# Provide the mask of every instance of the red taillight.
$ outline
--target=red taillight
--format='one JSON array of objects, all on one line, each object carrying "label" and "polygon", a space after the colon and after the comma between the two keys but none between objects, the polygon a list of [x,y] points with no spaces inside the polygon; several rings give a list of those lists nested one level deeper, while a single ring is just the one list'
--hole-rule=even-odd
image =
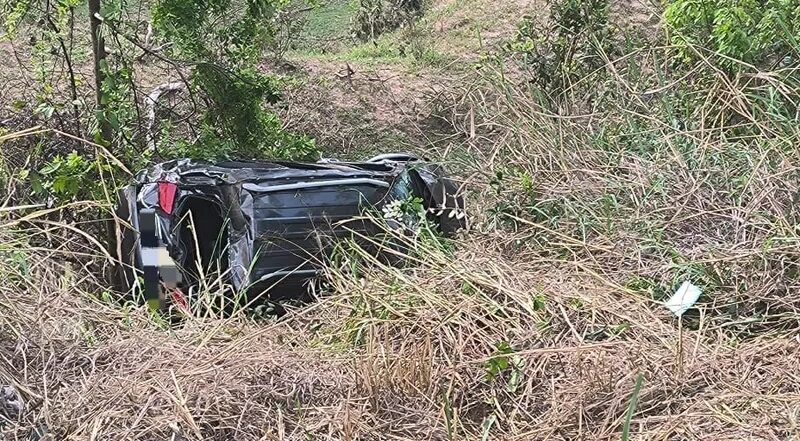
[{"label": "red taillight", "polygon": [[177,186],[175,183],[165,182],[159,182],[158,186],[159,200],[159,206],[166,214],[171,215],[173,210],[175,199],[177,191]]},{"label": "red taillight", "polygon": [[191,314],[188,300],[180,289],[174,289],[171,293],[171,299],[173,303],[181,313],[189,315]]}]

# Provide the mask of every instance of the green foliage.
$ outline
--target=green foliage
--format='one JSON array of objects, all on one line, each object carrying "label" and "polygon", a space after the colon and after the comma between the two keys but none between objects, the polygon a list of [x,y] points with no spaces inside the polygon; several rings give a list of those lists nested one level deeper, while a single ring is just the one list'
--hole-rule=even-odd
[{"label": "green foliage", "polygon": [[110,167],[88,159],[74,151],[65,156],[58,155],[48,162],[37,172],[29,174],[33,192],[39,195],[51,195],[62,201],[77,199],[90,199],[99,200],[104,198],[102,183],[99,178],[101,172],[110,171]]},{"label": "green foliage", "polygon": [[2,3],[2,14],[4,18],[3,22],[5,34],[11,37],[16,34],[22,21],[26,14],[27,10],[28,2],[20,0],[8,1]]},{"label": "green foliage", "polygon": [[648,298],[658,301],[664,301],[669,295],[669,294],[662,284],[652,278],[644,276],[634,276],[625,282],[625,287],[630,290],[634,291]]},{"label": "green foliage", "polygon": [[231,0],[215,0],[207,2],[198,2],[191,0],[160,0],[154,8],[154,22],[168,38],[176,43],[173,49],[176,56],[193,60],[196,64],[191,79],[193,89],[204,97],[205,111],[201,119],[201,136],[194,142],[184,141],[162,151],[168,156],[192,156],[210,160],[226,158],[253,159],[273,158],[298,159],[315,159],[318,154],[314,141],[307,137],[286,133],[276,115],[264,106],[278,102],[280,97],[278,81],[258,71],[258,63],[263,52],[275,33],[274,17],[282,2],[271,0],[249,0],[241,11]]},{"label": "green foliage", "polygon": [[273,19],[281,2],[274,0],[248,0],[243,7],[231,0],[213,0],[200,2],[191,0],[162,0],[157,2],[153,12],[154,23],[164,34],[166,38],[175,42],[175,52],[182,57],[210,62],[217,61],[231,67],[244,67],[256,62],[274,34]]},{"label": "green foliage", "polygon": [[[74,22],[75,10],[82,2],[78,0],[0,0],[0,25],[4,26],[0,34],[0,40],[4,36],[10,39],[27,39],[30,45],[30,64],[25,67],[31,71],[31,76],[38,84],[31,104],[36,115],[47,121],[60,114],[66,109],[81,104],[76,94],[74,100],[64,92],[62,81],[72,81],[68,75],[58,77],[53,74],[64,68],[64,61],[70,61],[73,56],[71,50],[74,37]],[[16,108],[25,108],[29,103],[17,99],[13,104]],[[65,86],[72,88],[72,83]]]},{"label": "green foliage", "polygon": [[192,80],[204,86],[203,90],[209,101],[209,108],[204,117],[204,132],[198,143],[206,152],[202,156],[214,159],[233,157],[252,159],[271,157],[275,158],[312,160],[317,158],[318,152],[313,141],[308,137],[291,135],[283,130],[281,123],[275,114],[264,109],[263,102],[274,103],[280,99],[277,83],[272,77],[262,74],[251,68],[245,68],[234,74],[223,70],[213,65],[208,64],[198,66]]},{"label": "green foliage", "polygon": [[531,80],[546,91],[559,91],[604,66],[606,55],[611,55],[616,51],[611,38],[614,32],[608,20],[608,0],[561,0],[550,2],[550,16],[547,24],[539,26],[534,17],[525,17],[518,27],[516,36],[506,47],[513,54],[520,55],[523,63],[531,72]]},{"label": "green foliage", "polygon": [[393,220],[413,230],[418,231],[423,227],[426,220],[425,210],[422,199],[418,197],[412,197],[410,196],[405,199],[399,199],[389,203],[383,207],[383,217],[387,220]]},{"label": "green foliage", "polygon": [[289,43],[295,48],[325,52],[336,49],[351,40],[351,34],[350,23],[356,11],[356,4],[349,0],[331,0],[322,3],[309,12],[307,19],[302,25],[297,35]]},{"label": "green foliage", "polygon": [[490,380],[495,378],[502,372],[510,368],[511,365],[509,355],[515,352],[507,342],[501,342],[496,346],[496,350],[492,357],[487,361],[485,366],[486,374],[486,378]]},{"label": "green foliage", "polygon": [[352,22],[353,34],[363,41],[373,40],[382,34],[397,28],[412,21],[419,16],[423,8],[423,0],[359,0],[359,7],[354,16]]},{"label": "green foliage", "polygon": [[[99,67],[103,73],[103,81],[101,85],[101,98],[102,108],[96,110],[96,117],[89,129],[96,142],[101,143],[100,123],[107,122],[113,130],[114,139],[107,141],[112,141],[119,145],[126,143],[132,138],[133,128],[138,117],[133,90],[133,70],[129,62],[121,58],[114,60],[102,60]],[[129,149],[123,152],[135,157]]]},{"label": "green foliage", "polygon": [[27,277],[30,273],[30,267],[29,256],[21,250],[12,249],[8,250],[0,250],[0,260],[2,260],[4,265],[6,265],[13,269],[12,274],[19,276],[21,278]]},{"label": "green foliage", "polygon": [[516,351],[506,342],[501,342],[496,345],[496,349],[492,356],[485,364],[486,380],[490,381],[495,379],[505,372],[510,372],[506,389],[512,393],[516,392],[522,381],[523,375],[524,359],[520,356],[515,354]]},{"label": "green foliage", "polygon": [[405,252],[412,256],[417,256],[422,258],[433,249],[452,257],[454,250],[453,242],[438,231],[434,217],[430,215],[425,208],[423,199],[409,194],[404,197],[396,193],[397,199],[386,204],[382,209],[382,217],[385,222],[385,228],[392,233],[386,235],[387,239],[391,241],[398,239],[404,244]]},{"label": "green foliage", "polygon": [[670,0],[667,5],[664,13],[665,21],[671,32],[671,42],[677,46],[681,58],[688,62],[697,60],[701,56],[709,56],[702,52],[704,48],[732,59],[721,62],[732,70],[739,64],[735,60],[758,64],[771,64],[775,62],[793,64],[797,57],[797,43],[800,39],[800,4],[792,0]]},{"label": "green foliage", "polygon": [[5,0],[0,3],[0,19],[4,28],[5,34],[9,37],[13,37],[17,35],[20,30],[22,25],[34,25],[40,30],[52,30],[50,23],[42,18],[41,14],[47,11],[49,18],[58,29],[66,28],[66,24],[70,18],[70,14],[71,10],[82,3],[80,0],[55,0],[51,1],[39,0]]}]

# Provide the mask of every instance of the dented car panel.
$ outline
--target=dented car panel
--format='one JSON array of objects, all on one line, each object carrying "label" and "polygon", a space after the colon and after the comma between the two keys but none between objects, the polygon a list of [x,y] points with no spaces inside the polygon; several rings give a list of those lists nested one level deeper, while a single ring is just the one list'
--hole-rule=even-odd
[{"label": "dented car panel", "polygon": [[148,265],[144,261],[142,244],[148,232],[141,231],[141,213],[154,217],[153,241],[165,250],[183,275],[177,289],[188,292],[211,274],[222,275],[224,282],[237,292],[253,294],[268,293],[271,300],[298,299],[304,297],[304,283],[317,274],[338,237],[369,237],[378,233],[380,227],[363,216],[365,209],[380,209],[387,203],[412,197],[421,198],[431,220],[446,234],[465,227],[463,198],[454,182],[447,178],[442,167],[424,162],[406,154],[381,155],[366,162],[340,162],[327,160],[316,163],[270,162],[225,162],[213,164],[184,159],[157,164],[137,174],[135,183],[120,192],[118,242],[121,263],[117,278],[123,290],[132,291]]}]

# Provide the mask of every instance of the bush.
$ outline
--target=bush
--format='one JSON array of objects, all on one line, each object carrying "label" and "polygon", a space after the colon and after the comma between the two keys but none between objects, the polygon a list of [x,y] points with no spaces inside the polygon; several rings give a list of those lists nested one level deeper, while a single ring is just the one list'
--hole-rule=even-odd
[{"label": "bush", "polygon": [[525,17],[518,27],[516,37],[507,47],[512,54],[521,55],[523,64],[531,71],[530,80],[546,91],[560,91],[571,86],[575,82],[604,66],[606,56],[616,52],[610,37],[615,33],[608,19],[608,0],[567,0],[550,3],[550,17],[545,26],[540,29],[533,17]]},{"label": "bush", "polygon": [[423,7],[423,0],[360,0],[358,9],[353,19],[353,34],[358,38],[364,41],[372,40],[383,33],[395,29],[419,16]]},{"label": "bush", "polygon": [[173,50],[176,55],[197,61],[191,80],[193,89],[204,98],[204,111],[201,121],[200,137],[193,141],[183,140],[162,151],[169,156],[190,156],[208,160],[223,159],[261,159],[277,157],[287,159],[316,159],[318,152],[312,139],[285,132],[277,116],[265,106],[276,103],[280,98],[279,84],[273,77],[259,72],[258,67],[262,53],[276,32],[273,22],[281,2],[273,0],[256,0],[247,2],[247,7],[240,10],[234,3],[227,0],[200,2],[185,0],[160,0],[154,10],[154,22],[163,32],[165,36],[176,43]]},{"label": "bush", "polygon": [[306,160],[317,159],[319,154],[313,141],[309,137],[295,135],[285,132],[277,116],[263,107],[265,103],[275,104],[280,98],[279,86],[274,79],[253,69],[244,69],[235,73],[229,72],[213,66],[198,66],[193,77],[194,81],[202,86],[208,98],[207,102],[208,108],[203,119],[203,134],[189,152],[195,152],[193,156],[211,160],[229,158],[251,159],[268,158],[278,158],[298,160]]},{"label": "bush", "polygon": [[665,21],[671,33],[671,42],[678,47],[681,58],[687,61],[695,61],[705,48],[730,59],[722,61],[729,69],[733,69],[738,65],[738,61],[764,66],[772,65],[776,63],[793,64],[797,58],[800,38],[800,4],[791,0],[747,0],[743,1],[723,0],[670,0],[665,11]]}]

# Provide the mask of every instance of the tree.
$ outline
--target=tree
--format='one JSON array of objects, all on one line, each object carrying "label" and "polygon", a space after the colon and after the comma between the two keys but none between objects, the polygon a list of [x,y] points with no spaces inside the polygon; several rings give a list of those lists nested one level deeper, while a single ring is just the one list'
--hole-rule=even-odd
[{"label": "tree", "polygon": [[[84,28],[69,21],[69,27],[60,26],[58,15],[48,27],[41,24],[51,22],[51,3],[60,11],[71,11],[81,0],[0,0],[1,19],[12,39],[20,29],[44,33],[63,42],[69,36],[69,44],[80,45],[91,49],[93,80],[89,83],[73,79],[73,97],[65,102],[42,104],[45,123],[53,116],[66,117],[61,111],[71,101],[76,128],[83,120],[95,139],[113,147],[115,153],[131,162],[147,160],[150,151],[157,150],[155,157],[193,156],[208,159],[231,158],[313,158],[318,154],[313,139],[288,133],[270,106],[280,99],[280,82],[259,70],[259,65],[276,32],[275,17],[284,2],[280,0],[156,0],[152,3],[90,0],[85,4],[88,8],[88,32],[79,32]],[[168,114],[160,125],[153,122],[164,115],[157,112],[157,101],[165,94],[175,94],[189,93],[188,111],[173,124]],[[64,44],[59,51],[42,44],[37,56],[53,60],[53,65],[69,58],[72,47]],[[86,91],[75,93],[75,89],[91,83],[94,101],[79,111],[78,100]],[[183,77],[186,86],[176,87],[167,74],[159,78],[154,72],[166,72]],[[156,37],[140,38],[143,23],[150,23]],[[61,88],[43,81],[36,95],[42,97],[41,91],[57,91]],[[164,82],[151,91],[140,91],[141,84]],[[42,66],[42,70],[55,69],[51,66]],[[156,63],[159,70],[147,68]],[[73,72],[70,59],[68,71]],[[166,141],[159,145],[158,138]]]},{"label": "tree", "polygon": [[170,52],[173,57],[190,61],[193,66],[192,87],[203,95],[205,107],[202,119],[202,135],[194,144],[194,150],[198,155],[210,158],[236,156],[250,159],[262,157],[276,157],[309,159],[318,155],[316,147],[310,138],[286,133],[274,113],[265,109],[265,103],[275,103],[280,99],[279,84],[275,79],[259,71],[258,65],[265,50],[273,40],[276,32],[274,20],[281,3],[276,0],[251,0],[241,3],[230,0],[213,0],[202,2],[191,0],[158,0],[153,12],[154,22],[165,38],[174,44]]}]

